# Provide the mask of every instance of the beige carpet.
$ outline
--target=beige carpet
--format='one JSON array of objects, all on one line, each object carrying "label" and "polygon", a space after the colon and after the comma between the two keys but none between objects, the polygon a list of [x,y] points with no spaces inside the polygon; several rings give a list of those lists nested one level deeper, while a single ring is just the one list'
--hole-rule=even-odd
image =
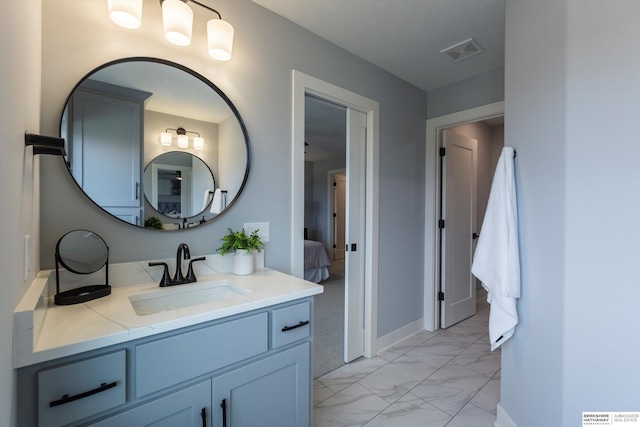
[{"label": "beige carpet", "polygon": [[317,378],[343,365],[344,349],[344,288],[345,284],[344,277],[344,260],[334,261],[330,267],[330,278],[320,283],[324,288],[324,293],[315,296],[314,303],[314,378]]}]

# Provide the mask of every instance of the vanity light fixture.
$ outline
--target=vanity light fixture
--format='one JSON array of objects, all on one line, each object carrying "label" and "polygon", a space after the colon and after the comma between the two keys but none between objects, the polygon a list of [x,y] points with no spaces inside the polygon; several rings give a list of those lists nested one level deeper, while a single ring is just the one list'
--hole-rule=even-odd
[{"label": "vanity light fixture", "polygon": [[121,26],[128,29],[138,29],[141,25],[142,10],[143,0],[108,0],[108,5],[109,15],[112,21]]},{"label": "vanity light fixture", "polygon": [[[191,42],[194,13],[188,3],[194,3],[216,14],[217,18],[210,19],[207,24],[207,51],[214,60],[227,61],[231,58],[233,45],[234,29],[229,23],[223,20],[219,12],[195,0],[159,0],[162,8],[163,26],[166,39],[173,44],[180,46],[188,46]],[[108,0],[109,15],[113,22],[125,28],[133,29],[139,28],[141,23],[142,7],[143,0]]]},{"label": "vanity light fixture", "polygon": [[197,135],[194,139],[194,148],[197,150],[203,150],[204,146],[204,138],[202,138],[198,132],[185,130],[185,129],[181,127],[176,129],[172,128],[167,128],[165,132],[161,132],[160,137],[160,141],[161,145],[166,146],[171,146],[172,144],[173,135],[168,131],[175,131],[177,135],[177,144],[179,148],[188,148],[188,137],[187,133],[192,133]]}]

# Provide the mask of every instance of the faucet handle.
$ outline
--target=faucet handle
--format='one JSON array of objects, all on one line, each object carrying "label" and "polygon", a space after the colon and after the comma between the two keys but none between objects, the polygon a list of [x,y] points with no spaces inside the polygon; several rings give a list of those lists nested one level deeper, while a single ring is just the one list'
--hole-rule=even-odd
[{"label": "faucet handle", "polygon": [[148,265],[151,266],[164,266],[164,269],[162,278],[159,284],[160,287],[163,287],[172,286],[173,284],[170,278],[170,276],[167,263],[163,262],[149,262]]},{"label": "faucet handle", "polygon": [[193,268],[193,262],[199,261],[203,261],[207,258],[203,256],[204,257],[195,258],[191,260],[190,261],[188,267],[187,275],[185,279],[185,283],[192,283],[197,281]]}]

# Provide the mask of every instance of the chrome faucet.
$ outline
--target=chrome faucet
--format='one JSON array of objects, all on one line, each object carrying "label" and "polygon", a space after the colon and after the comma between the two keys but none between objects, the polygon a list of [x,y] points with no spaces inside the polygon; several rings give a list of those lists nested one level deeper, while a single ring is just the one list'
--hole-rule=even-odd
[{"label": "chrome faucet", "polygon": [[181,254],[185,260],[191,259],[189,248],[186,243],[181,243],[178,247],[176,257],[176,269],[173,281],[177,284],[185,283],[185,279],[182,272]]}]

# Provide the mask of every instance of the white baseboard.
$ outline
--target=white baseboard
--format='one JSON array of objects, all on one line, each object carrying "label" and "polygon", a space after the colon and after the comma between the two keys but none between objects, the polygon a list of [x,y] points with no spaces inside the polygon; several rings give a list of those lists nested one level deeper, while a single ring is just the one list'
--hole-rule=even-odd
[{"label": "white baseboard", "polygon": [[505,410],[502,407],[500,403],[498,403],[497,408],[497,417],[493,427],[517,427],[516,423],[512,420]]},{"label": "white baseboard", "polygon": [[425,319],[421,318],[394,331],[382,337],[378,338],[377,343],[378,354],[390,347],[412,335],[424,330],[424,320]]}]

